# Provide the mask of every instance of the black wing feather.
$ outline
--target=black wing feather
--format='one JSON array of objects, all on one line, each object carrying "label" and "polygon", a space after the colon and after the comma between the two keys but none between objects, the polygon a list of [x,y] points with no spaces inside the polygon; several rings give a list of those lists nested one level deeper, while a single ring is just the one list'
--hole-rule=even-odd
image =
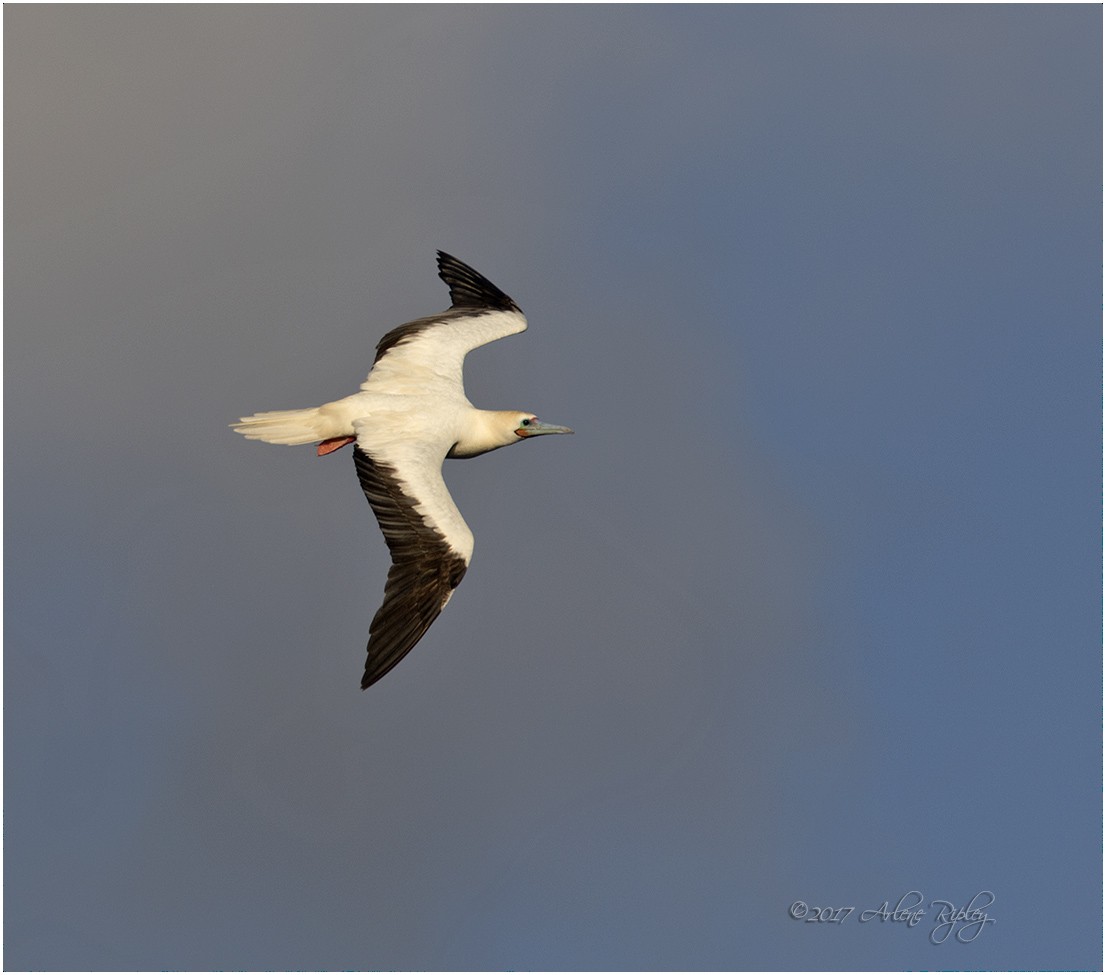
[{"label": "black wing feather", "polygon": [[520,312],[521,310],[513,300],[485,277],[471,267],[439,249],[437,256],[439,275],[449,288],[453,308],[466,308],[491,309]]},{"label": "black wing feather", "polygon": [[467,562],[452,549],[441,534],[426,523],[415,509],[416,501],[404,492],[394,468],[375,460],[358,445],[353,453],[360,482],[380,526],[392,556],[393,563],[387,578],[384,599],[370,626],[366,665],[361,685],[365,689],[386,675],[418,642],[434,621],[465,574]]}]

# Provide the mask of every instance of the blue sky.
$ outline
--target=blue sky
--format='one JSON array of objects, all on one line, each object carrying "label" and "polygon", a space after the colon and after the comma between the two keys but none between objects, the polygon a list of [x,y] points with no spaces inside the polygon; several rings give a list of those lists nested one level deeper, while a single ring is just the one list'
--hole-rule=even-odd
[{"label": "blue sky", "polygon": [[[6,6],[6,232],[6,967],[14,969],[1100,969],[1101,607],[1100,554],[1101,9],[1096,6],[779,6],[694,7]],[[473,564],[454,600],[414,653],[369,693],[357,690],[368,625],[382,592],[388,557],[347,457],[244,442],[225,425],[256,410],[310,406],[354,391],[383,332],[448,303],[432,259],[439,247],[476,266],[527,310],[530,331],[472,354],[466,388],[477,406],[526,409],[578,432],[446,467],[446,479],[477,540]],[[961,904],[991,890],[993,922],[972,942],[933,944],[937,899]],[[915,889],[928,912],[916,926],[859,917]],[[793,902],[856,910],[838,926],[790,919]]]}]

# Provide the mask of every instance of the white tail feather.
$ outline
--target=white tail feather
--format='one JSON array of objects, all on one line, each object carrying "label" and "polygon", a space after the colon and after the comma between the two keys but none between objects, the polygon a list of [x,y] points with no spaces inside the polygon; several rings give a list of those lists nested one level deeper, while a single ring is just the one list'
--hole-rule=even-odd
[{"label": "white tail feather", "polygon": [[294,445],[310,443],[326,439],[332,435],[321,427],[332,425],[321,418],[319,407],[306,409],[263,412],[240,419],[239,423],[231,425],[234,430],[247,438],[275,444]]}]

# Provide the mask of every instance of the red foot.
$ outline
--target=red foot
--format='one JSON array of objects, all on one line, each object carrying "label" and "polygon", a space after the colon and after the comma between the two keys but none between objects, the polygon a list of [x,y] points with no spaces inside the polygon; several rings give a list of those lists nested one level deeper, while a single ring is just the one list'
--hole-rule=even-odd
[{"label": "red foot", "polygon": [[347,445],[355,442],[356,436],[344,436],[325,440],[318,444],[317,449],[317,456],[323,456],[333,452]]}]

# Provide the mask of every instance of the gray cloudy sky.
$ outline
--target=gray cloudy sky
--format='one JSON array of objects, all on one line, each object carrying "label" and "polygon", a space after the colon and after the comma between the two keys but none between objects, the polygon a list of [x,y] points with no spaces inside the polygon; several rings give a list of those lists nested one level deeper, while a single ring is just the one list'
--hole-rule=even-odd
[{"label": "gray cloudy sky", "polygon": [[[10,969],[749,968],[1079,969],[1101,967],[1099,478],[1101,10],[1097,5],[915,7],[5,6],[6,655],[6,967]],[[446,478],[478,541],[464,586],[416,651],[369,693],[357,690],[368,624],[382,593],[388,557],[347,455],[246,443],[225,425],[246,412],[316,404],[354,391],[384,330],[448,304],[432,258],[439,247],[473,264],[521,303],[532,329],[470,356],[466,383],[478,406],[528,409],[578,432],[447,466]],[[987,889],[993,919],[973,942],[936,944],[935,899],[963,904]],[[859,918],[914,889],[926,900],[918,926]],[[790,919],[798,902],[856,909],[839,927]]]}]

